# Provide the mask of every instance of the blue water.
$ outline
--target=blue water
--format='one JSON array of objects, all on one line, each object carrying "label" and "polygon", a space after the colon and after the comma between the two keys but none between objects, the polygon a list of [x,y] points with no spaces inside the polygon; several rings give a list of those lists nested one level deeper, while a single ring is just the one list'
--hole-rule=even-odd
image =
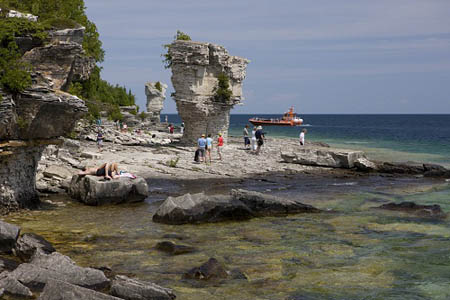
[{"label": "blue water", "polygon": [[[266,137],[297,137],[302,128],[307,128],[308,132],[306,136],[306,140],[326,142],[333,146],[362,150],[366,152],[370,158],[384,160],[432,162],[450,166],[450,115],[395,115],[302,115],[304,126],[294,127],[265,127]],[[243,127],[248,124],[248,119],[255,115],[231,115],[230,124],[230,135],[241,136]],[[169,115],[169,122],[180,123],[179,115]],[[280,118],[282,115],[257,115],[264,118]]]}]

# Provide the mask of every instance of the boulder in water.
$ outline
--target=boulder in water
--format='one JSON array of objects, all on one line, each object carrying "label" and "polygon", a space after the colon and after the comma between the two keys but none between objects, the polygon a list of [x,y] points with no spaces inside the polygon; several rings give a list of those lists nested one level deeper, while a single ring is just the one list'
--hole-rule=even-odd
[{"label": "boulder in water", "polygon": [[153,299],[164,300],[172,300],[176,298],[176,296],[171,289],[165,288],[150,282],[147,282],[129,278],[121,275],[116,275],[112,283],[111,290],[111,295],[119,297],[122,299],[133,300]]},{"label": "boulder in water", "polygon": [[12,272],[8,273],[8,277],[18,280],[27,287],[32,289],[41,290],[51,279],[58,279],[73,284],[94,289],[102,289],[108,286],[110,281],[106,277],[103,272],[99,270],[77,266],[70,258],[54,251],[51,255],[42,254],[38,252],[33,258],[30,263],[26,263],[22,264]]},{"label": "boulder in water", "polygon": [[394,211],[399,211],[414,214],[421,217],[436,218],[445,218],[447,215],[442,211],[440,206],[435,204],[436,205],[419,205],[413,202],[407,202],[395,203],[391,203],[383,204],[377,208]]},{"label": "boulder in water", "polygon": [[4,222],[0,220],[0,252],[6,253],[10,253],[14,247],[15,244],[20,233],[21,228],[15,225]]},{"label": "boulder in water", "polygon": [[79,299],[88,300],[120,300],[123,298],[119,298],[105,294],[75,285],[62,281],[55,279],[50,279],[46,285],[38,300],[81,300]]},{"label": "boulder in water", "polygon": [[86,176],[74,175],[70,183],[69,194],[71,197],[89,205],[95,205],[112,204],[128,202],[139,202],[144,200],[149,195],[147,182],[143,178],[139,178],[134,179],[121,177],[121,178],[107,181],[103,177],[86,175]]},{"label": "boulder in water", "polygon": [[168,241],[158,242],[155,248],[163,252],[173,255],[177,255],[191,253],[197,250],[195,248],[191,246],[181,245],[174,244],[173,242]]},{"label": "boulder in water", "polygon": [[158,209],[153,217],[153,221],[162,223],[173,224],[199,223],[212,222],[218,222],[228,220],[244,220],[252,217],[252,213],[247,206],[240,202],[223,195],[215,196],[206,195],[202,192],[197,194],[188,194],[178,197],[168,197]]},{"label": "boulder in water", "polygon": [[245,220],[253,217],[264,216],[284,215],[293,213],[312,212],[318,212],[321,211],[309,205],[303,204],[297,201],[272,196],[261,193],[243,190],[232,190],[231,195],[205,195],[204,193],[194,194],[188,194],[178,197],[168,197],[161,205],[153,217],[153,221],[162,223],[177,224],[215,222],[230,220]]},{"label": "boulder in water", "polygon": [[187,279],[205,280],[218,279],[225,279],[230,275],[224,267],[218,260],[214,258],[210,258],[207,262],[198,267],[193,268],[184,274],[183,277]]},{"label": "boulder in water", "polygon": [[13,251],[15,255],[24,261],[29,261],[36,252],[44,253],[45,254],[49,254],[55,252],[55,250],[51,243],[46,240],[42,237],[36,234],[32,233],[24,233],[18,240]]},{"label": "boulder in water", "polygon": [[0,274],[0,289],[2,289],[5,294],[12,296],[23,298],[30,298],[33,296],[31,291],[19,281],[13,278],[9,277],[7,273],[4,273]]}]

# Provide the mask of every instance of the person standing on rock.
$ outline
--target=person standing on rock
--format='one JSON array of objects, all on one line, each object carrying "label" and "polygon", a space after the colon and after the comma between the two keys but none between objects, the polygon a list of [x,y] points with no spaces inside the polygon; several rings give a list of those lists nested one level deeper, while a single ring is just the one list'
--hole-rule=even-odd
[{"label": "person standing on rock", "polygon": [[257,131],[256,127],[253,127],[252,134],[251,145],[251,149],[254,153],[256,150],[256,146],[257,140],[255,135],[256,133],[256,129]]},{"label": "person standing on rock", "polygon": [[256,132],[255,131],[255,135],[257,142],[257,148],[255,154],[258,155],[259,155],[262,145],[263,147],[264,141],[264,134],[262,130],[262,126],[258,126]]},{"label": "person standing on rock", "polygon": [[204,162],[205,160],[205,155],[206,143],[205,134],[202,134],[200,138],[198,140],[198,145],[199,155],[201,162]]},{"label": "person standing on rock", "polygon": [[250,126],[246,125],[245,126],[243,131],[244,143],[244,147],[245,149],[249,149],[250,145],[250,142],[248,128]]},{"label": "person standing on rock", "polygon": [[219,158],[219,160],[222,160],[222,155],[221,155],[223,144],[224,146],[224,140],[221,133],[219,133],[218,136],[217,151]]},{"label": "person standing on rock", "polygon": [[184,132],[185,125],[183,121],[180,126],[180,133],[183,134]]},{"label": "person standing on rock", "polygon": [[305,129],[303,129],[300,134],[299,137],[299,141],[301,146],[304,146],[305,144],[305,135],[307,132],[307,130]]},{"label": "person standing on rock", "polygon": [[99,152],[102,152],[103,142],[103,135],[101,130],[99,130],[97,136],[97,144]]},{"label": "person standing on rock", "polygon": [[209,157],[209,162],[211,165],[211,153],[213,146],[213,141],[211,137],[211,133],[210,135],[209,133],[206,139],[206,153],[205,162],[207,163]]}]

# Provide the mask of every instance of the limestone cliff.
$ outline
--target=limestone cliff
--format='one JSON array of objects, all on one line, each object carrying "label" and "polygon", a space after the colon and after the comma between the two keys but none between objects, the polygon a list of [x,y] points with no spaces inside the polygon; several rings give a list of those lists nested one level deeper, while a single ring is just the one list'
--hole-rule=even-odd
[{"label": "limestone cliff", "polygon": [[[72,39],[67,36],[64,41],[60,40],[64,33],[49,36],[58,36],[49,45],[32,48],[24,54],[23,59],[33,65],[32,86],[20,93],[12,95],[0,90],[1,99],[0,104],[0,212],[6,212],[26,207],[32,207],[39,203],[35,187],[35,180],[36,168],[44,146],[50,144],[58,143],[57,137],[68,134],[72,131],[75,124],[87,111],[84,101],[63,91],[73,79],[87,79],[95,64],[94,60],[85,56],[78,36]],[[76,30],[74,34],[79,35],[81,30]],[[66,35],[71,31],[64,31]]]},{"label": "limestone cliff", "polygon": [[153,124],[160,124],[160,113],[163,108],[165,98],[166,98],[165,92],[166,92],[168,86],[165,84],[157,82],[148,82],[145,86],[145,93],[147,97],[147,110],[149,121]]},{"label": "limestone cliff", "polygon": [[[182,140],[188,143],[194,143],[201,134],[205,133],[214,136],[221,132],[226,140],[229,126],[229,117],[231,108],[242,101],[242,83],[246,75],[246,68],[249,60],[235,56],[231,56],[223,46],[214,44],[179,40],[173,42],[168,49],[171,60],[172,75],[171,79],[175,92],[174,97],[179,115],[185,124],[185,131]],[[218,78],[220,74],[225,74],[229,79],[232,95],[229,101],[217,101],[214,96],[218,86]]]}]

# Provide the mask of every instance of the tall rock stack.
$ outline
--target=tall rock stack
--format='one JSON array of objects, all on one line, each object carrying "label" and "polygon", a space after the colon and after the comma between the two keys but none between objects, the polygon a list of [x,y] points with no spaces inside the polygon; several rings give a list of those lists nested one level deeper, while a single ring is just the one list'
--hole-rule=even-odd
[{"label": "tall rock stack", "polygon": [[160,124],[160,113],[163,108],[164,101],[166,97],[165,93],[167,89],[168,85],[158,82],[148,82],[145,86],[145,93],[147,97],[147,110],[149,121],[153,124],[157,125]]},{"label": "tall rock stack", "polygon": [[[71,39],[67,36],[65,41],[53,40],[48,46],[33,47],[24,54],[23,59],[33,66],[32,78],[33,82],[31,87],[13,96],[1,90],[0,113],[0,213],[4,213],[21,208],[35,207],[39,202],[35,186],[35,180],[37,164],[41,157],[42,151],[45,145],[58,143],[57,137],[66,135],[72,131],[75,124],[87,111],[84,101],[64,91],[74,79],[87,79],[95,65],[95,61],[85,55],[78,38]],[[65,31],[66,35],[73,32],[79,35],[80,31]]]},{"label": "tall rock stack", "polygon": [[[169,46],[169,53],[171,60],[172,75],[171,80],[175,90],[174,99],[176,103],[178,112],[186,126],[182,141],[188,143],[194,143],[203,134],[210,134],[214,136],[221,132],[226,140],[229,124],[229,117],[231,108],[242,101],[242,83],[246,75],[246,68],[249,60],[239,57],[230,55],[224,47],[216,44],[176,40]],[[218,76],[224,73],[229,79],[232,95],[230,99],[226,101],[216,100],[214,96],[218,86]]]}]

